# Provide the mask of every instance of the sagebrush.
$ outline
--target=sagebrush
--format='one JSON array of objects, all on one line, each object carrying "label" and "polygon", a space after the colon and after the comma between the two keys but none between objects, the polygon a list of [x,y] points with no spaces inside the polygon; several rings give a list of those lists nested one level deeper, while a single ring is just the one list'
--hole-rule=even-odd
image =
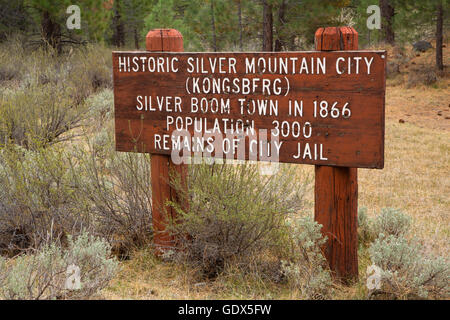
[{"label": "sagebrush", "polygon": [[322,226],[309,217],[303,217],[293,222],[291,228],[292,245],[291,260],[282,260],[282,272],[285,274],[293,288],[299,289],[303,298],[308,299],[326,299],[331,297],[332,289],[332,280],[330,270],[321,250],[321,246],[326,242],[326,237],[323,237],[321,230]]},{"label": "sagebrush", "polygon": [[[107,242],[84,233],[76,238],[68,237],[68,245],[66,249],[55,243],[46,244],[36,251],[21,255],[8,262],[0,261],[0,297],[4,299],[36,300],[71,299],[85,299],[91,297],[107,285],[115,275],[118,269],[118,261],[110,257],[111,249]],[[74,288],[65,284],[69,280],[68,267],[72,265],[78,267],[80,271],[80,288]]]},{"label": "sagebrush", "polygon": [[397,237],[393,235],[386,236],[381,235],[371,246],[369,250],[372,262],[381,269],[381,282],[382,286],[378,293],[383,293],[392,298],[408,299],[415,298],[448,298],[450,291],[449,281],[450,277],[450,270],[448,262],[442,257],[437,257],[424,251],[422,246],[416,241],[408,240],[402,236]]},{"label": "sagebrush", "polygon": [[[185,196],[189,204],[188,211],[175,203],[171,203],[180,218],[172,226],[172,232],[177,236],[187,240],[181,242],[182,247],[178,254],[199,267],[208,275],[215,275],[222,270],[229,260],[245,260],[258,252],[271,251],[277,255],[284,251],[282,244],[287,234],[285,219],[289,213],[294,213],[301,209],[304,204],[305,187],[310,183],[310,178],[306,176],[300,177],[289,167],[283,166],[278,173],[272,176],[260,176],[257,165],[247,164],[216,164],[211,165],[205,164],[192,165],[188,177],[188,191]],[[184,187],[175,184],[176,188],[183,194]]]}]

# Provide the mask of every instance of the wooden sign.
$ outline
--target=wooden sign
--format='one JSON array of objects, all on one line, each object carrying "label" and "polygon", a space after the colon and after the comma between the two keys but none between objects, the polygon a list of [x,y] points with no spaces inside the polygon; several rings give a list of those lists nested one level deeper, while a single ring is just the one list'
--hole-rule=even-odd
[{"label": "wooden sign", "polygon": [[146,36],[146,52],[113,52],[116,146],[117,151],[151,152],[152,217],[155,254],[160,255],[168,249],[176,248],[181,240],[167,230],[167,221],[177,219],[178,213],[167,202],[177,202],[183,210],[188,210],[189,204],[171,184],[169,172],[174,172],[179,176],[181,185],[187,188],[187,162],[178,162],[180,153],[190,155],[310,164],[315,164],[314,216],[327,240],[322,249],[333,275],[339,279],[352,282],[358,278],[358,249],[357,226],[358,190],[357,167],[384,168],[384,112],[386,51],[358,51],[358,32],[350,27],[328,27],[318,29],[315,34],[315,52],[251,53],[183,53],[183,36],[176,29],[152,29]]},{"label": "wooden sign", "polygon": [[384,115],[386,51],[335,51],[328,52],[238,53],[199,53],[113,52],[116,146],[117,151],[136,151],[170,155],[173,150],[199,154],[210,154],[215,157],[350,167],[384,168]]}]

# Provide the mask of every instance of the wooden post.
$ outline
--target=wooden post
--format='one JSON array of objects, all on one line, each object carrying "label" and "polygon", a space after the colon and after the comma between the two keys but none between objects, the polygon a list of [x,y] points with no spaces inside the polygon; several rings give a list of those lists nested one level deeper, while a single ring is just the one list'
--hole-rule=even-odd
[{"label": "wooden post", "polygon": [[[315,165],[315,220],[323,225],[322,232],[328,239],[324,247],[324,253],[331,270],[337,278],[346,281],[358,279],[358,260],[357,251],[358,247],[357,230],[357,199],[358,195],[357,174],[357,168],[321,166]],[[351,27],[330,27],[317,29],[315,36],[315,44],[316,50],[324,51],[347,50],[358,50],[358,33]]]},{"label": "wooden post", "polygon": [[[180,176],[182,181],[186,183],[187,168],[185,164],[175,165],[171,160],[170,155],[151,154],[151,174],[152,196],[152,214],[155,251],[156,255],[161,255],[167,249],[176,246],[176,239],[166,231],[166,226],[169,219],[175,219],[175,213],[170,206],[165,205],[167,201],[179,201],[180,199],[174,189],[170,187],[169,180],[169,172],[175,172]],[[155,29],[148,32],[146,36],[146,51],[160,52],[164,51],[173,52],[183,52],[183,38],[180,32],[174,29]]]}]

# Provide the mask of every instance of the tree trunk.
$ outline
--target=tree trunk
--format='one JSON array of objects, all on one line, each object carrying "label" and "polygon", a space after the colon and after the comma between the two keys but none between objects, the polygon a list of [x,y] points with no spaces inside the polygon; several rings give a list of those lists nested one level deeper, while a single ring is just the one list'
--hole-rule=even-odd
[{"label": "tree trunk", "polygon": [[443,59],[443,7],[442,0],[440,0],[437,5],[437,14],[436,35],[436,66],[438,70],[444,70]]},{"label": "tree trunk", "polygon": [[113,45],[117,47],[121,47],[125,45],[125,36],[123,23],[121,19],[120,11],[120,4],[118,0],[114,1],[114,15],[112,19],[113,27],[114,33],[113,31],[112,41]]},{"label": "tree trunk", "polygon": [[296,49],[296,45],[295,41],[296,39],[295,35],[291,35],[289,38],[288,43],[288,47],[289,51],[295,51]]},{"label": "tree trunk", "polygon": [[381,11],[382,21],[382,31],[384,35],[385,41],[387,43],[392,44],[390,45],[395,45],[395,34],[393,28],[393,20],[395,13],[395,9],[393,5],[391,4],[392,0],[379,0],[380,7]]},{"label": "tree trunk", "polygon": [[286,6],[287,5],[286,0],[283,0],[280,6],[278,13],[278,23],[277,34],[277,38],[275,42],[275,51],[277,52],[282,51],[283,47],[285,48],[286,47],[285,40],[283,37],[284,36],[283,34],[285,22],[285,18]]},{"label": "tree trunk", "polygon": [[212,36],[212,44],[214,52],[217,52],[217,48],[216,31],[214,13],[214,0],[211,0],[211,18]]},{"label": "tree trunk", "polygon": [[44,11],[42,15],[41,28],[42,28],[43,38],[46,44],[57,50],[58,54],[61,53],[61,28],[58,23],[54,22],[51,17],[48,11]]},{"label": "tree trunk", "polygon": [[139,40],[137,28],[135,26],[134,31],[134,39],[136,51],[137,50],[141,49],[139,47]]},{"label": "tree trunk", "polygon": [[238,10],[239,28],[239,44],[240,50],[242,53],[243,49],[243,32],[242,17],[242,13],[241,0],[238,0],[237,4],[238,6]]},{"label": "tree trunk", "polygon": [[268,4],[268,0],[264,0],[263,3],[263,42],[262,51],[273,51],[273,26],[272,9],[272,5]]}]

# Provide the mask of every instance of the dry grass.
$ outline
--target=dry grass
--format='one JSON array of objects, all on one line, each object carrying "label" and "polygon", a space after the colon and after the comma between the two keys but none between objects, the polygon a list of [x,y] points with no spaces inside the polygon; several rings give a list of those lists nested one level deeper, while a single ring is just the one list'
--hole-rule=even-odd
[{"label": "dry grass", "polygon": [[252,272],[248,277],[241,269],[230,270],[213,281],[204,280],[198,277],[197,270],[185,266],[167,262],[162,262],[156,258],[148,251],[137,251],[131,260],[122,263],[122,269],[118,277],[114,279],[109,287],[103,291],[99,298],[108,299],[182,299],[206,300],[213,299],[294,299],[298,296],[298,292],[292,291],[287,287],[278,285],[264,280]]},{"label": "dry grass", "polygon": [[[393,207],[400,208],[412,215],[414,222],[414,229],[419,237],[441,242],[444,247],[449,241],[450,177],[450,119],[437,115],[437,111],[445,109],[446,114],[450,114],[450,92],[445,89],[407,89],[396,87],[387,90],[385,165],[384,170],[359,170],[359,204],[368,207],[369,211],[374,210],[378,211],[382,207]],[[400,123],[400,118],[406,122]]]}]

